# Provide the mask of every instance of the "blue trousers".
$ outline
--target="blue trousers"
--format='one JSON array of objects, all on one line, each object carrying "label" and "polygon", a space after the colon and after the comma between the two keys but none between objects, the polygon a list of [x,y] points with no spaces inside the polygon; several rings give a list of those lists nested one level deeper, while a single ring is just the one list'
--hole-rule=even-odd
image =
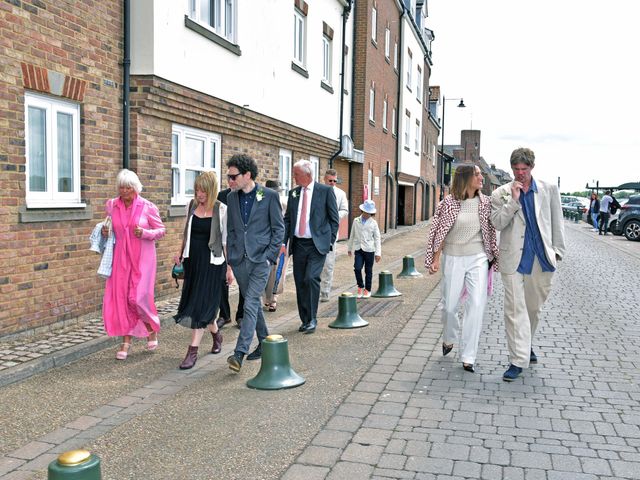
[{"label": "blue trousers", "polygon": [[[375,256],[375,252],[366,252],[360,249],[354,252],[354,270],[358,288],[364,288],[370,292],[372,288],[372,273]],[[365,277],[363,282],[362,273],[362,269],[364,265]]]}]

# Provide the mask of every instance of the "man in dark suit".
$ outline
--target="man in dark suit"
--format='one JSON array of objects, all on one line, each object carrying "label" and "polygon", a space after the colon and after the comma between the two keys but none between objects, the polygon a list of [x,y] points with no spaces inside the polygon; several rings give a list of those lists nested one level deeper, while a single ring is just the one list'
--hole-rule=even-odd
[{"label": "man in dark suit", "polygon": [[317,313],[320,291],[320,281],[326,255],[333,247],[339,227],[339,217],[335,195],[331,187],[313,181],[313,165],[307,160],[300,160],[294,164],[293,175],[298,187],[290,191],[284,220],[285,228],[285,235],[281,251],[286,251],[286,245],[289,244],[289,252],[293,257],[293,271],[296,288],[297,306],[302,324],[298,331],[306,333],[314,333],[317,326]]},{"label": "man in dark suit", "polygon": [[259,170],[254,159],[244,154],[236,154],[227,161],[227,179],[232,190],[227,196],[227,262],[231,267],[244,300],[244,312],[234,353],[226,359],[230,369],[239,373],[245,356],[248,352],[255,332],[259,341],[258,347],[246,359],[253,360],[261,357],[261,345],[268,332],[261,305],[261,296],[265,289],[272,266],[276,263],[284,231],[281,206],[278,193],[254,182]]},{"label": "man in dark suit", "polygon": [[[218,327],[221,328],[225,325],[231,322],[231,309],[229,301],[229,286],[225,283],[221,289],[220,310],[219,318],[217,320]],[[235,318],[236,323],[239,329],[241,323],[244,306],[244,298],[240,292],[238,295],[238,303]],[[219,191],[217,199],[221,202],[227,205],[227,200],[228,194],[231,190],[231,188]]]}]

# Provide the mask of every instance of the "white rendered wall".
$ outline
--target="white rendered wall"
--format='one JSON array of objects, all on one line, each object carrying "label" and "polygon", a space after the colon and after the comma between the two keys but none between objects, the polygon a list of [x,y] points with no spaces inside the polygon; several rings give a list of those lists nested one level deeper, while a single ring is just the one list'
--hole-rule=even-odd
[{"label": "white rendered wall", "polygon": [[[339,139],[340,87],[340,58],[342,38],[342,21],[343,3],[337,0],[309,1],[306,42],[308,79],[292,70],[294,1],[285,0],[238,0],[237,44],[241,51],[240,57],[185,26],[185,16],[188,12],[188,0],[135,0],[132,4],[132,74],[151,74],[232,103],[285,122],[331,139]],[[332,77],[333,95],[321,87],[323,20],[334,30],[333,42]],[[346,96],[344,119],[350,120],[350,97]],[[350,58],[352,53],[352,35],[350,26],[347,42]],[[350,133],[350,124],[344,123],[343,132]],[[351,61],[349,57],[345,66],[351,70]],[[353,13],[348,20],[352,24]],[[347,80],[353,76],[348,72]]]},{"label": "white rendered wall", "polygon": [[[419,177],[420,173],[422,142],[422,132],[425,127],[422,123],[423,118],[422,111],[424,107],[423,103],[419,102],[416,97],[416,87],[418,71],[417,67],[420,66],[423,78],[425,70],[424,61],[424,51],[422,45],[416,37],[415,32],[410,23],[410,19],[406,15],[403,17],[402,60],[401,85],[402,89],[400,110],[401,114],[398,129],[398,149],[400,153],[399,172]],[[405,110],[411,111],[409,152],[404,148],[405,128]],[[408,61],[408,49],[412,51],[412,77],[411,92],[407,89],[406,84]],[[415,152],[415,133],[416,119],[420,120],[420,148],[417,156]],[[421,95],[424,99],[424,91]]]}]

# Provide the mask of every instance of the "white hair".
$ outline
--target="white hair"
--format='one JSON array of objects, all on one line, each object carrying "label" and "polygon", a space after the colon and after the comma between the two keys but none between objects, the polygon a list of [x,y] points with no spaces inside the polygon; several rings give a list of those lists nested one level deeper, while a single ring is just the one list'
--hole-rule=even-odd
[{"label": "white hair", "polygon": [[314,172],[313,165],[310,161],[305,159],[301,159],[301,160],[296,161],[293,166],[294,168],[298,168],[302,170],[309,175],[313,177]]},{"label": "white hair", "polygon": [[143,187],[136,173],[130,170],[126,169],[122,169],[118,174],[116,180],[118,190],[121,186],[132,187],[138,195],[142,191]]}]

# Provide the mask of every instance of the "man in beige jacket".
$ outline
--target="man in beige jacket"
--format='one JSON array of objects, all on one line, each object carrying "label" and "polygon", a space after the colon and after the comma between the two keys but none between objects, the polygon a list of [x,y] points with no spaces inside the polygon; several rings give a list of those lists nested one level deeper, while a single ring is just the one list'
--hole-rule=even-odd
[{"label": "man in beige jacket", "polygon": [[550,292],[554,272],[565,251],[564,225],[559,191],[556,185],[533,179],[531,172],[535,165],[535,155],[529,148],[520,148],[513,151],[510,160],[515,180],[493,191],[491,199],[492,208],[491,221],[500,233],[500,270],[505,291],[504,310],[505,328],[509,353],[510,366],[503,376],[504,381],[514,381],[530,363],[537,363],[537,357],[532,348],[532,341],[538,325],[540,311]]}]

